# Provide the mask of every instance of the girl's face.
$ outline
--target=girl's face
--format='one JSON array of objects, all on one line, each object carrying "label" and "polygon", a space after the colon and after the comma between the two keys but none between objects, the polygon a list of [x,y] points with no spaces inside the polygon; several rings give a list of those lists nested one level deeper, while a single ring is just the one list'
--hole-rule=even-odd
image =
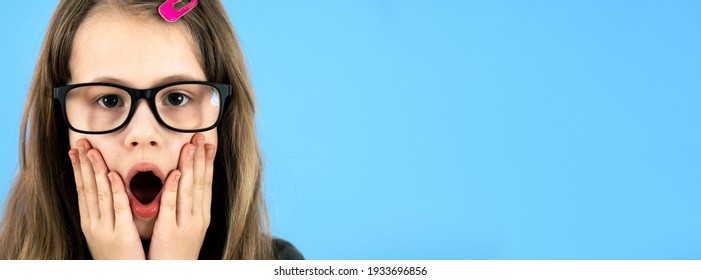
[{"label": "girl's face", "polygon": [[[206,77],[198,58],[198,50],[183,25],[143,16],[130,15],[118,9],[102,9],[94,13],[83,22],[76,33],[70,60],[71,79],[69,84],[96,82],[107,82],[140,89],[150,88],[172,82],[181,81],[205,81]],[[178,166],[179,155],[184,145],[191,141],[194,133],[182,133],[173,131],[159,124],[144,98],[137,102],[134,114],[128,125],[118,131],[106,134],[82,134],[69,130],[69,138],[72,148],[76,148],[76,140],[87,139],[93,147],[100,151],[109,169],[120,174],[126,187],[129,188],[129,172],[147,166],[161,173],[163,179]],[[157,215],[143,218],[130,202],[135,223],[142,239],[150,239]],[[216,128],[203,133],[206,142],[217,146],[217,137]]]}]

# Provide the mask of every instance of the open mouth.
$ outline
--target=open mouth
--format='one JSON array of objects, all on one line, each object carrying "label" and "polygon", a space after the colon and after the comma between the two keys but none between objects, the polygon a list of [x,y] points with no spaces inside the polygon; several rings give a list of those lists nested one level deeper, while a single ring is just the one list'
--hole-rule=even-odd
[{"label": "open mouth", "polygon": [[158,166],[153,163],[147,162],[138,162],[133,165],[125,178],[127,194],[132,211],[136,216],[147,219],[157,216],[160,206],[160,199],[163,189],[165,177]]},{"label": "open mouth", "polygon": [[149,204],[155,200],[158,195],[161,191],[163,184],[160,179],[154,174],[150,170],[145,172],[139,172],[135,175],[134,175],[129,183],[130,190],[133,195],[140,203],[145,205]]}]

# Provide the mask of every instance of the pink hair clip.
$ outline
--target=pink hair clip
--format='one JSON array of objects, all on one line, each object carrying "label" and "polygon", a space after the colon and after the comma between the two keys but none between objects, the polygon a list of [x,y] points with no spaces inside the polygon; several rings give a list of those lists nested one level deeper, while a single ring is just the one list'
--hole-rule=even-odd
[{"label": "pink hair clip", "polygon": [[179,10],[174,7],[175,4],[180,2],[183,0],[167,0],[159,6],[159,12],[164,19],[169,22],[174,22],[181,18],[184,15],[191,10],[197,5],[198,1],[196,0],[191,0],[190,3],[184,6]]}]

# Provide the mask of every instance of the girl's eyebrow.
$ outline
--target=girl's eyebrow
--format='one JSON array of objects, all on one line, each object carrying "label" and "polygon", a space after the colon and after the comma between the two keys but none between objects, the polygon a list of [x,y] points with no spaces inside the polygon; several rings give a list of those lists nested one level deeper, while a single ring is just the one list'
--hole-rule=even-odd
[{"label": "girl's eyebrow", "polygon": [[[203,81],[202,79],[196,78],[190,75],[184,74],[176,74],[178,75],[173,75],[162,78],[156,81],[152,86],[157,86],[175,82],[184,81]],[[124,86],[128,86],[129,83],[124,80],[113,77],[107,76],[102,77],[98,77],[92,80],[92,82],[105,83],[110,83]]]}]

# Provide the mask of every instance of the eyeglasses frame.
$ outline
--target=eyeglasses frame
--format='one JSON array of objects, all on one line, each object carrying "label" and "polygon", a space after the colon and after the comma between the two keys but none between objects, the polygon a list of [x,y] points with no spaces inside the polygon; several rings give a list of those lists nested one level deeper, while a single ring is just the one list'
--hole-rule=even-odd
[{"label": "eyeglasses frame", "polygon": [[[56,87],[53,90],[53,97],[60,102],[65,122],[70,129],[76,132],[84,134],[108,134],[120,130],[128,124],[133,116],[139,99],[146,98],[150,109],[158,122],[165,127],[176,132],[189,133],[201,132],[213,129],[218,126],[221,120],[227,100],[232,94],[232,88],[229,84],[200,81],[180,81],[162,85],[148,89],[136,89],[117,84],[98,82],[74,84]],[[66,97],[69,91],[78,88],[88,86],[106,86],[118,88],[125,91],[130,95],[132,102],[131,102],[128,116],[122,124],[113,129],[104,131],[86,131],[78,129],[72,126],[68,119],[66,107]],[[162,89],[183,84],[194,84],[207,85],[215,88],[219,92],[220,102],[219,113],[216,121],[212,126],[200,129],[190,130],[177,129],[165,123],[162,119],[156,107],[155,97]]]}]

